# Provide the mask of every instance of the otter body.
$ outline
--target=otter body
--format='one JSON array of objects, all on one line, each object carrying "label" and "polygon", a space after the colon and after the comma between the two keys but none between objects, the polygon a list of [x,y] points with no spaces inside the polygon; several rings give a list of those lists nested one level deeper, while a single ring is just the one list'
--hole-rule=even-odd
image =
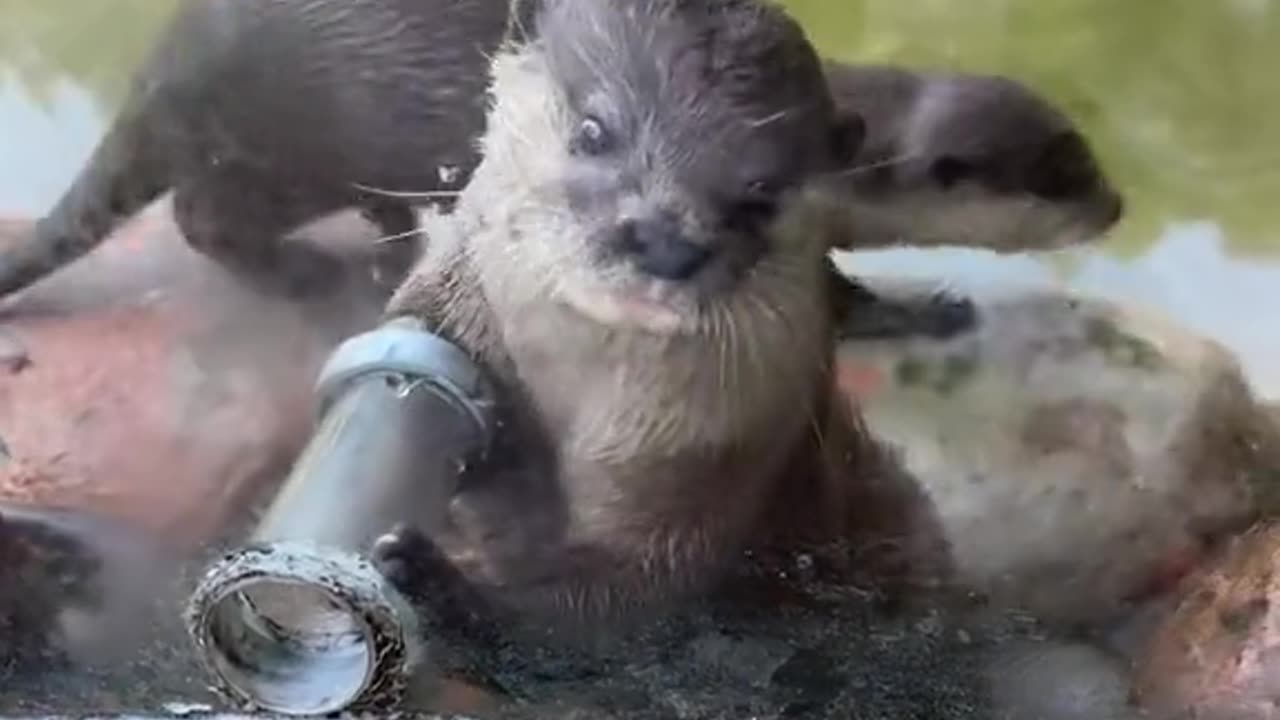
[{"label": "otter body", "polygon": [[828,321],[825,258],[834,241],[819,207],[835,208],[809,181],[834,172],[857,150],[857,123],[839,121],[805,35],[777,10],[740,2],[641,0],[611,6],[552,0],[537,21],[538,38],[521,51],[500,53],[494,62],[493,106],[482,145],[483,157],[453,214],[429,221],[425,256],[390,302],[388,314],[417,316],[473,353],[496,374],[511,400],[512,473],[488,469],[455,500],[459,545],[477,553],[462,565],[469,582],[490,589],[493,602],[545,621],[586,628],[644,611],[698,590],[753,539],[802,448],[819,441],[810,419],[826,413],[831,388],[832,329]]},{"label": "otter body", "polygon": [[[388,238],[412,239],[417,230],[411,205],[461,188],[478,159],[473,141],[483,124],[483,92],[487,61],[508,28],[508,0],[355,0],[277,0],[267,3],[191,0],[184,4],[137,75],[123,109],[81,173],[47,217],[0,258],[0,296],[22,288],[90,251],[119,223],[168,190],[174,190],[175,219],[189,244],[267,290],[296,296],[326,291],[341,279],[339,263],[325,251],[302,242],[282,242],[282,236],[316,218],[347,207],[360,207]],[[1018,136],[1043,140],[1071,125],[1029,90],[981,92],[981,87],[1012,85],[1008,80],[955,76],[954,82],[980,91],[960,94],[928,113],[936,133],[913,132],[913,120],[936,94],[918,89],[937,86],[900,70],[829,63],[825,69],[839,105],[870,120],[873,153],[852,158],[849,191],[873,190],[871,199],[849,198],[849,210],[868,217],[854,247],[947,242],[1015,251],[1063,241],[1067,234],[1033,232],[1065,220],[1088,232],[1106,229],[1089,213],[1088,188],[1043,202],[1025,204],[1023,186],[971,185],[977,191],[939,193],[927,183],[915,182],[881,152],[887,148],[944,157],[956,146],[990,134],[984,115],[1012,116],[994,99],[1006,95],[1044,111],[1024,112],[1013,119]],[[974,313],[965,300],[926,298],[918,307],[881,302],[859,285],[840,297],[885,319],[879,331],[859,324],[867,334],[947,333],[966,328]],[[416,252],[414,241],[380,243],[378,268],[387,280],[397,281]],[[869,185],[863,167],[885,162],[894,181]],[[962,194],[968,224],[951,224],[953,198]],[[1094,168],[1086,147],[1079,145],[1081,167]],[[1014,148],[990,161],[1027,156]],[[1106,187],[1096,168],[1087,185]],[[899,84],[914,91],[881,92]],[[939,229],[951,231],[952,241],[938,236]],[[947,129],[950,116],[960,127]]]},{"label": "otter body", "polygon": [[[946,549],[912,480],[833,398],[834,325],[826,273],[828,250],[846,241],[840,204],[825,187],[855,146],[851,126],[825,94],[816,56],[799,27],[774,6],[739,0],[549,0],[537,20],[535,38],[496,54],[483,158],[451,214],[426,214],[426,253],[388,305],[387,316],[416,316],[475,355],[498,379],[506,399],[504,437],[488,461],[472,465],[450,507],[448,529],[430,536],[402,527],[377,542],[374,556],[389,578],[422,605],[433,640],[449,640],[481,670],[515,692],[563,669],[545,647],[599,643],[619,629],[652,628],[703,598],[734,592],[737,567],[759,562],[771,579],[803,549],[805,572],[920,588],[946,579]],[[634,655],[626,650],[587,662],[593,673],[627,672]],[[998,690],[961,662],[970,689],[994,702]],[[1063,717],[1094,720],[1113,695]],[[981,707],[967,706],[934,717],[986,717]],[[993,717],[1035,718],[1044,707]]]},{"label": "otter body", "polygon": [[454,191],[476,160],[473,135],[482,122],[485,58],[507,30],[508,0],[190,0],[182,5],[135,78],[123,108],[81,172],[50,213],[0,260],[0,295],[17,290],[84,254],[107,236],[115,226],[172,188],[175,218],[188,244],[269,291],[301,296],[331,289],[342,276],[337,258],[305,243],[280,243],[282,235],[320,216],[348,207],[361,207],[389,236],[413,232],[416,224],[408,203],[373,190]]}]

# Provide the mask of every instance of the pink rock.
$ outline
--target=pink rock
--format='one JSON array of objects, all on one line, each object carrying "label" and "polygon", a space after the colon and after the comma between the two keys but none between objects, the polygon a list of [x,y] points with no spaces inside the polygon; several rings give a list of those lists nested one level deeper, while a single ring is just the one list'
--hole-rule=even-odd
[{"label": "pink rock", "polygon": [[1207,720],[1269,720],[1280,717],[1280,523],[1271,521],[1233,540],[1218,559],[1189,581],[1178,608],[1158,627],[1137,677],[1137,691],[1145,706],[1157,717],[1184,716]]},{"label": "pink rock", "polygon": [[[92,508],[193,543],[210,536],[246,505],[247,499],[282,476],[310,429],[313,381],[333,344],[372,323],[381,303],[360,288],[339,292],[324,302],[306,305],[269,299],[250,291],[212,263],[186,248],[162,205],[135,218],[97,251],[0,305],[0,328],[28,354],[23,369],[0,376],[0,434],[9,459],[0,463],[0,498]],[[25,225],[11,220],[0,225],[0,237],[12,238]]]}]

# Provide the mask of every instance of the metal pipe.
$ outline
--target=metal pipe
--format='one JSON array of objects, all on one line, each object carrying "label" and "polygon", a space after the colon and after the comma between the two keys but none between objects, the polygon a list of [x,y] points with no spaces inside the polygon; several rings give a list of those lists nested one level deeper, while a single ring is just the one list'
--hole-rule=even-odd
[{"label": "metal pipe", "polygon": [[211,565],[189,600],[185,620],[197,652],[222,694],[237,705],[287,714],[326,714],[349,708],[385,708],[397,702],[421,653],[421,641],[410,604],[381,576],[366,555],[374,540],[400,522],[430,532],[442,522],[446,505],[466,460],[487,447],[492,428],[493,391],[480,369],[459,349],[403,317],[342,343],[329,359],[318,381],[321,422],[247,544]]}]

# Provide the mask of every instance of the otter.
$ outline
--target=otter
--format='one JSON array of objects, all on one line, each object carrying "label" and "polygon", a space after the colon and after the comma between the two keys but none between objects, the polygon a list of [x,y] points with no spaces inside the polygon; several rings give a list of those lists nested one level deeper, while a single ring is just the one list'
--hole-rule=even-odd
[{"label": "otter", "polygon": [[[245,3],[238,0],[189,0],[180,6],[135,77],[124,105],[77,178],[35,229],[0,257],[0,296],[20,289],[88,252],[119,223],[171,189],[175,219],[187,243],[263,291],[299,298],[329,291],[343,278],[343,265],[336,256],[308,243],[280,241],[283,235],[318,217],[356,206],[389,237],[412,233],[417,225],[410,206],[378,189],[403,189],[447,193],[457,188],[475,159],[472,134],[482,124],[485,56],[507,30],[509,0],[281,0]],[[404,245],[381,245],[383,267],[391,266]],[[428,165],[404,160],[430,157]]]},{"label": "otter", "polygon": [[1109,229],[1123,216],[1123,199],[1101,168],[1087,140],[1062,110],[1014,79],[996,75],[952,73],[878,65],[847,65],[827,62],[827,78],[838,105],[856,108],[867,130],[856,164],[848,172],[850,212],[858,224],[854,248],[863,249],[908,244],[914,246],[960,245],[1006,252],[1026,249],[1049,250],[1088,243]]},{"label": "otter", "polygon": [[[755,0],[546,0],[527,37],[495,53],[482,158],[451,212],[424,212],[425,253],[386,306],[386,318],[416,317],[475,356],[495,377],[506,400],[498,445],[483,459],[470,463],[439,532],[398,526],[374,544],[374,558],[390,580],[421,606],[430,637],[469,657],[470,671],[490,676],[554,674],[564,667],[548,647],[594,645],[621,630],[648,627],[699,598],[719,594],[741,563],[762,563],[758,577],[773,577],[802,548],[806,573],[932,588],[947,577],[946,551],[925,501],[890,449],[878,445],[844,403],[833,401],[834,318],[829,299],[828,251],[848,241],[839,195],[830,190],[861,134],[827,94],[817,56],[800,27],[777,6]],[[1115,694],[1095,693],[1101,700],[1052,717],[1106,718]],[[597,660],[583,682],[592,685],[609,662]]]},{"label": "otter", "polygon": [[[452,545],[479,549],[476,559],[459,563],[472,584],[492,588],[496,599],[546,621],[593,624],[686,594],[761,535],[764,515],[797,514],[777,527],[844,538],[849,520],[847,479],[824,466],[853,457],[873,473],[881,452],[832,401],[832,343],[826,254],[836,243],[838,201],[820,186],[853,158],[861,135],[861,122],[835,108],[808,39],[791,18],[772,5],[745,0],[632,0],[610,4],[551,0],[537,13],[534,39],[503,49],[493,61],[492,103],[479,164],[450,214],[425,215],[428,238],[422,259],[388,303],[386,317],[412,315],[474,354],[496,377],[510,403],[503,450],[460,491],[453,504],[458,538],[389,538],[378,546],[383,560],[433,554],[432,543],[456,561]],[[814,485],[798,495],[832,502],[779,502],[808,481],[793,471],[804,464]]]},{"label": "otter", "polygon": [[[953,73],[878,65],[850,65],[828,61],[825,73],[838,106],[855,108],[864,121],[867,137],[847,177],[847,210],[857,229],[845,250],[863,250],[905,245],[924,247],[948,245],[982,248],[1001,253],[1056,249],[1084,244],[1101,236],[1123,217],[1124,200],[1101,169],[1089,143],[1064,112],[1020,82],[1003,76]],[[947,292],[893,297],[874,293],[858,282],[842,283],[840,334],[847,338],[896,338],[918,335],[944,338],[972,328],[978,320],[971,301]]]},{"label": "otter", "polygon": [[[354,0],[286,0],[247,4],[224,0],[187,0],[135,76],[131,94],[83,170],[50,213],[0,256],[0,296],[21,289],[88,252],[118,224],[167,191],[173,190],[175,218],[187,243],[266,291],[301,297],[330,290],[343,277],[337,259],[314,245],[281,237],[314,219],[350,207],[359,208],[389,241],[378,244],[374,272],[389,286],[398,282],[418,251],[414,243],[393,241],[415,237],[414,203],[430,199],[446,206],[478,160],[473,141],[482,126],[486,60],[510,27],[507,0]],[[839,104],[871,120],[876,145],[942,157],[1003,123],[982,123],[984,115],[1015,118],[998,101],[1002,92],[954,93],[944,102],[940,92],[880,92],[905,71],[827,63],[826,72]],[[1024,187],[985,183],[963,197],[988,223],[981,237],[957,227],[956,241],[1009,250],[1036,249],[1040,239],[1027,227],[1051,225],[1038,217],[1074,217],[1088,204],[1071,194],[1039,203],[1019,203]],[[867,289],[852,283],[844,299],[885,320],[886,332],[945,334],[967,327],[974,313],[966,300],[941,296],[897,305],[878,300]],[[905,198],[881,183],[874,203],[850,200],[857,212],[895,202],[909,210],[894,215],[894,232],[863,232],[860,247],[913,238],[915,227],[938,228],[946,220],[929,220],[933,207],[950,208],[949,195],[932,193],[898,173]],[[1016,115],[1018,135],[1042,140],[1059,131],[1061,115],[1050,109]],[[860,191],[864,165],[897,161],[877,155],[850,160],[850,191]],[[925,107],[935,131],[892,142]],[[1003,93],[1023,105],[1045,105],[1031,92]],[[872,212],[869,222],[885,227],[889,212]],[[1096,167],[1081,145],[1078,168]],[[972,112],[961,106],[972,98],[982,106]],[[979,88],[1000,82],[975,78]],[[921,242],[938,242],[928,231]],[[1089,186],[1106,185],[1098,175]],[[1003,229],[991,225],[1007,216]],[[953,115],[960,127],[947,129]]]}]

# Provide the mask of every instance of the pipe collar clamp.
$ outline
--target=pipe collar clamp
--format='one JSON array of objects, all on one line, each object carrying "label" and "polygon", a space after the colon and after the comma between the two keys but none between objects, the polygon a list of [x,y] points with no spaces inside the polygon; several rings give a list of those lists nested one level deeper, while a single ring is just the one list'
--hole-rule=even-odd
[{"label": "pipe collar clamp", "polygon": [[485,433],[492,429],[496,395],[494,388],[481,367],[456,345],[425,329],[421,322],[411,317],[400,317],[387,322],[372,330],[344,340],[329,356],[317,380],[315,391],[319,399],[319,412],[321,417],[348,385],[369,375],[400,376],[410,383],[419,383],[470,415]]}]

